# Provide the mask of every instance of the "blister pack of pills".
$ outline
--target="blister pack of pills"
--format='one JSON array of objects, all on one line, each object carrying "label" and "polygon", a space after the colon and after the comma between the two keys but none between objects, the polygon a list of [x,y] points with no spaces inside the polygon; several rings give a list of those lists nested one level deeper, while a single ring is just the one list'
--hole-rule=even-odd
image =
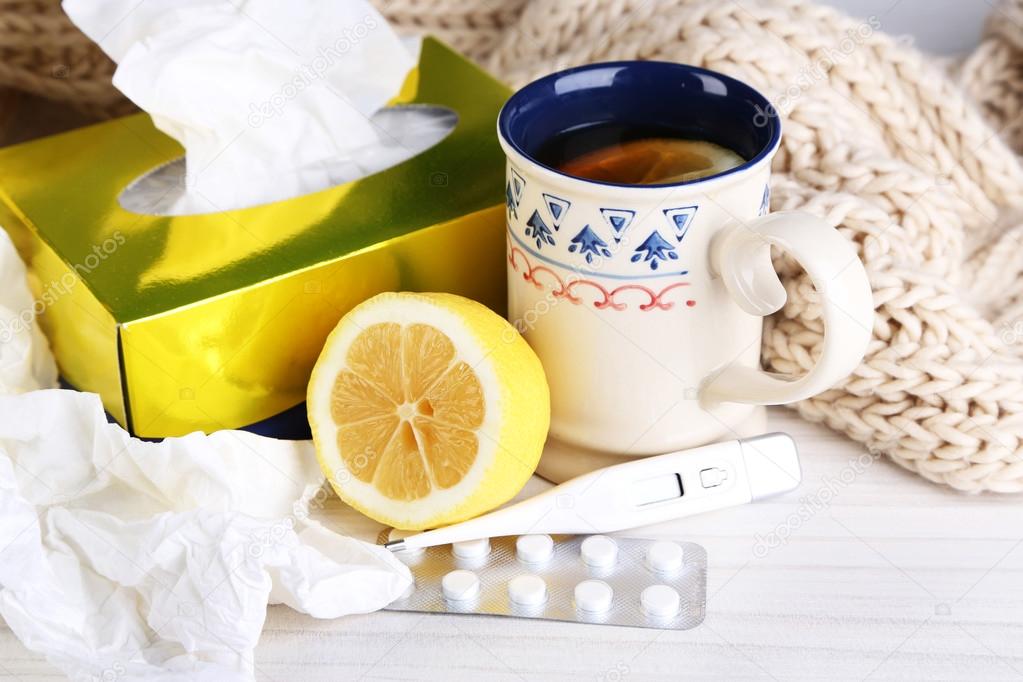
[{"label": "blister pack of pills", "polygon": [[[630,539],[599,535],[585,536],[522,535],[477,540],[395,553],[410,568],[416,583],[406,594],[385,608],[402,611],[483,614],[663,629],[689,629],[701,623],[705,617],[707,552],[696,543]],[[380,542],[407,537],[408,533],[384,530]]]}]

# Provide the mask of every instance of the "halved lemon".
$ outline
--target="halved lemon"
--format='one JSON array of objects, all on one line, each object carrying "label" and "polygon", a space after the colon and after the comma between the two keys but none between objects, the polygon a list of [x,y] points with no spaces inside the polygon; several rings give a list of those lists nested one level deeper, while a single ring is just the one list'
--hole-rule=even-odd
[{"label": "halved lemon", "polygon": [[319,461],[335,491],[345,502],[373,519],[401,529],[416,530],[454,523],[487,512],[515,496],[536,469],[549,425],[549,390],[540,362],[526,342],[507,321],[475,301],[449,294],[384,293],[367,300],[344,316],[330,335],[312,373],[308,393],[308,413]]}]

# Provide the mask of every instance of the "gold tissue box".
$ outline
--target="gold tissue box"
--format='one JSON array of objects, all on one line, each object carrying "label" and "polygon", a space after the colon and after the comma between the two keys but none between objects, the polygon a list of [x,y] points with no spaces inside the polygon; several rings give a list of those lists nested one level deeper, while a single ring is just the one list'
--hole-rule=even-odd
[{"label": "gold tissue box", "polygon": [[248,426],[287,412],[304,423],[303,403],[309,374],[328,333],[347,310],[377,292],[393,290],[448,291],[474,298],[500,312],[504,310],[504,158],[495,135],[496,114],[510,93],[506,87],[441,43],[429,38],[423,40],[419,63],[394,102],[442,105],[458,113],[456,128],[437,145],[403,163],[369,177],[304,196],[245,209],[186,216],[141,215],[122,208],[117,197],[135,178],[182,155],[181,146],[154,128],[147,114],[140,114],[0,150],[0,224],[9,231],[28,265],[43,322],[64,379],[76,388],[99,393],[109,413],[137,436],[157,437]]}]

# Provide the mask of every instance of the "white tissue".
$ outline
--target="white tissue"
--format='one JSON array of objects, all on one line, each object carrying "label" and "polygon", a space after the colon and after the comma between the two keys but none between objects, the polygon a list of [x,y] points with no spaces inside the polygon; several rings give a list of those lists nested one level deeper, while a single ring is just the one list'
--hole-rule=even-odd
[{"label": "white tissue", "polygon": [[[394,142],[370,119],[395,95],[415,63],[414,57],[377,11],[364,0],[237,0],[63,0],[63,7],[72,20],[118,63],[113,84],[151,116],[156,126],[186,147],[186,194],[202,199],[210,211],[263,203],[321,189],[348,180],[369,146]],[[410,148],[404,158],[417,152]]]},{"label": "white tissue", "polygon": [[0,394],[20,392],[55,386],[57,381],[57,369],[46,340],[36,323],[36,314],[45,309],[46,300],[43,296],[37,302],[31,294],[26,279],[26,270],[6,232],[0,228]]},{"label": "white tissue", "polygon": [[309,443],[278,441],[232,430],[148,443],[131,438],[116,425],[107,424],[97,395],[60,390],[48,390],[0,397],[0,614],[26,646],[42,653],[74,679],[105,679],[113,673],[135,676],[171,671],[186,679],[252,679],[254,649],[263,626],[268,600],[323,619],[378,610],[401,595],[411,581],[408,568],[382,547],[337,535],[309,519],[308,500],[317,493],[322,479]]},{"label": "white tissue", "polygon": [[[0,399],[0,615],[26,647],[41,653],[73,679],[254,680],[253,650],[260,636],[268,603],[282,603],[320,619],[378,610],[402,594],[412,584],[409,569],[384,548],[335,534],[310,518],[310,505],[323,502],[322,477],[310,442],[280,441],[237,431],[195,434],[156,443],[139,441],[106,420],[98,395],[69,391],[31,389],[53,382],[53,361],[41,335],[31,326],[0,347],[6,359],[9,347],[20,349],[4,370]],[[0,324],[11,322],[10,312],[33,306],[24,283],[24,269],[4,231],[0,232]]]}]

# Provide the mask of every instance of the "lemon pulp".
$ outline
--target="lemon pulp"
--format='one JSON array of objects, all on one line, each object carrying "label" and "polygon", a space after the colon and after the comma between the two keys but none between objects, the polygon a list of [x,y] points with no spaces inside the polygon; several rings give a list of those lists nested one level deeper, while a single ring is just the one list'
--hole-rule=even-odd
[{"label": "lemon pulp", "polygon": [[455,360],[455,349],[450,339],[431,325],[415,323],[403,327],[396,323],[377,323],[359,333],[347,352],[347,368],[338,374],[331,394],[331,415],[338,427],[337,446],[352,476],[375,486],[387,497],[397,500],[412,500],[424,497],[435,487],[447,489],[460,482],[475,461],[479,443],[474,430],[483,425],[485,406],[481,382],[467,362]]},{"label": "lemon pulp", "polygon": [[507,321],[475,301],[448,294],[384,293],[367,300],[344,316],[327,340],[311,376],[307,400],[309,419],[318,459],[334,490],[349,505],[378,521],[407,531],[435,527],[477,516],[511,499],[531,476],[539,460],[550,419],[549,391],[542,367],[527,343]]}]

